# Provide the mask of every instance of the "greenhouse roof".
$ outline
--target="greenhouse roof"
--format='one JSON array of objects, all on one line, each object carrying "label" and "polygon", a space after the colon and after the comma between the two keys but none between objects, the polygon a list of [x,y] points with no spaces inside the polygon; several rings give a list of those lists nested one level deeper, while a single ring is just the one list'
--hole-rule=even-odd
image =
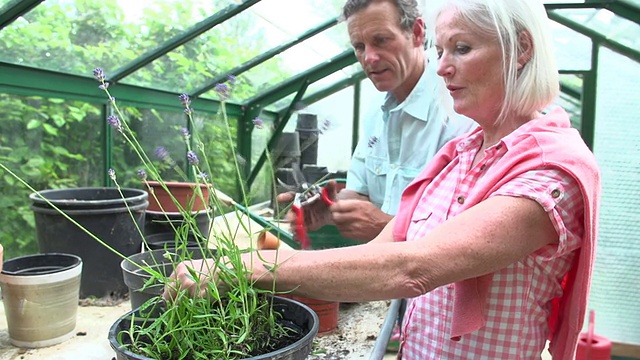
[{"label": "greenhouse roof", "polygon": [[[109,2],[90,0],[0,0],[0,92],[21,95],[54,97],[106,104],[107,100],[96,86],[92,74],[93,68],[102,67],[114,87],[112,92],[122,103],[143,108],[179,110],[181,105],[175,101],[176,94],[187,93],[194,99],[194,107],[213,114],[219,107],[215,87],[233,74],[237,83],[228,102],[229,113],[240,118],[241,123],[248,124],[258,114],[279,123],[275,138],[299,104],[311,104],[345,88],[358,85],[365,77],[351,50],[344,22],[340,21],[341,0],[306,1],[292,0],[203,0],[191,1],[171,0],[135,1],[119,0]],[[582,1],[545,1],[549,16],[556,24],[553,30],[562,74],[562,102],[574,116],[587,142],[592,144],[594,112],[584,100],[594,95],[595,79],[598,49],[604,47],[640,63],[640,0],[586,0]],[[238,132],[239,138],[251,136],[247,125]],[[359,108],[358,100],[354,100],[354,109]],[[239,149],[246,155],[251,150]],[[252,168],[253,177],[258,169]]]}]

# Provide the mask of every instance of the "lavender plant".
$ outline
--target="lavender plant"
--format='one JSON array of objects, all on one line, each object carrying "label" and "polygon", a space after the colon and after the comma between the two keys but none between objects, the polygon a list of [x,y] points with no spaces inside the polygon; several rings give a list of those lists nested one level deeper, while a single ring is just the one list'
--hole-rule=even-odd
[{"label": "lavender plant", "polygon": [[[234,233],[229,223],[225,221],[228,232],[198,235],[214,242],[218,258],[222,260],[215,263],[216,269],[207,269],[216,272],[225,291],[221,292],[218,286],[207,284],[207,296],[193,299],[182,291],[173,299],[168,300],[159,314],[153,311],[143,311],[157,308],[163,299],[152,299],[143,305],[141,313],[151,317],[142,326],[133,321],[131,328],[119,335],[123,343],[128,343],[132,352],[156,359],[240,359],[266,352],[272,351],[282,339],[290,335],[286,328],[278,324],[278,313],[272,309],[269,295],[274,294],[274,290],[267,291],[254,288],[249,280],[241,256],[241,251],[230,235]],[[158,168],[144,150],[127,124],[114,98],[109,91],[109,84],[102,69],[94,69],[94,75],[110,102],[115,114],[109,117],[108,122],[125,140],[138,156],[143,168],[137,171],[142,180],[150,179],[157,181],[167,190]],[[192,134],[184,127],[180,132],[187,148],[187,159],[193,177],[196,181],[214,189],[210,205],[220,208],[221,204],[214,187],[209,181],[206,171],[211,172],[211,167],[204,155],[201,162],[198,152],[203,155],[206,151],[197,133]],[[191,253],[185,249],[186,235],[191,232],[199,233],[194,214],[178,206],[186,221],[178,228],[174,228],[176,235],[176,252],[165,257],[176,260],[174,264],[190,259]],[[216,89],[221,101],[218,117],[226,127],[230,146],[233,153],[233,142],[226,112],[225,103],[235,78],[230,77],[227,84],[217,84]],[[167,275],[154,270],[152,266],[142,268],[152,276],[147,284],[168,284]],[[193,109],[188,95],[184,94],[178,97],[188,121],[193,129]],[[157,147],[154,154],[164,164],[176,168],[175,162],[165,148]],[[109,173],[114,183],[120,188],[113,168]],[[240,220],[240,225],[246,233],[251,234],[247,224]],[[240,167],[234,154],[237,175],[240,180]],[[262,120],[254,119],[255,126],[261,128]],[[198,197],[203,197],[200,187],[195,187]],[[194,279],[199,279],[195,270],[193,270]],[[243,216],[236,211],[239,219]],[[150,190],[150,196],[156,196]],[[242,187],[242,194],[247,195]]]}]

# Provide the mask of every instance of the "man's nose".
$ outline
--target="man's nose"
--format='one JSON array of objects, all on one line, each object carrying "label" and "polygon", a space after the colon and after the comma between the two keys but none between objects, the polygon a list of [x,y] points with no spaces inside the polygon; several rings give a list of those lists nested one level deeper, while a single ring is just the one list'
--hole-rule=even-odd
[{"label": "man's nose", "polygon": [[367,65],[371,65],[378,61],[380,58],[378,53],[375,49],[371,48],[366,48],[364,54],[364,63]]}]

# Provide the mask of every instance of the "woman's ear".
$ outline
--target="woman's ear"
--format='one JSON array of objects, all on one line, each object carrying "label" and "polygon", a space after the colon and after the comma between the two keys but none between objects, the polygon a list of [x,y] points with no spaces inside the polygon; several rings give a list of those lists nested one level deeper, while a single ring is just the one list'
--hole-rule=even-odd
[{"label": "woman's ear", "polygon": [[532,40],[531,35],[527,30],[521,30],[518,35],[518,47],[517,70],[520,71],[531,58],[533,54],[533,44]]}]

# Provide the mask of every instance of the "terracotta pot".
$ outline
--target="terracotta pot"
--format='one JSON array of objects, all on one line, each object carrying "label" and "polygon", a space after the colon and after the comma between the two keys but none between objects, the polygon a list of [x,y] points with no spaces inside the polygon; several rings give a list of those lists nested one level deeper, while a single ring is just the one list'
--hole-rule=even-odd
[{"label": "terracotta pot", "polygon": [[[205,184],[201,184],[189,182],[166,182],[164,183],[168,191],[164,189],[158,181],[144,181],[146,189],[149,193],[148,201],[149,201],[148,211],[167,212],[173,212],[173,213],[185,211],[191,212],[204,210],[208,209],[209,197],[210,192],[209,187]],[[196,187],[200,187],[203,196],[199,196]],[[171,198],[171,193],[175,199]]]},{"label": "terracotta pot", "polygon": [[259,234],[257,241],[257,248],[260,250],[274,250],[279,248],[280,244],[280,239],[275,235],[268,231],[264,231]]},{"label": "terracotta pot", "polygon": [[326,335],[334,331],[337,327],[339,315],[339,302],[321,300],[285,294],[286,295],[278,295],[284,297],[289,298],[304,304],[313,310],[317,315],[319,319],[319,325],[318,336]]}]

